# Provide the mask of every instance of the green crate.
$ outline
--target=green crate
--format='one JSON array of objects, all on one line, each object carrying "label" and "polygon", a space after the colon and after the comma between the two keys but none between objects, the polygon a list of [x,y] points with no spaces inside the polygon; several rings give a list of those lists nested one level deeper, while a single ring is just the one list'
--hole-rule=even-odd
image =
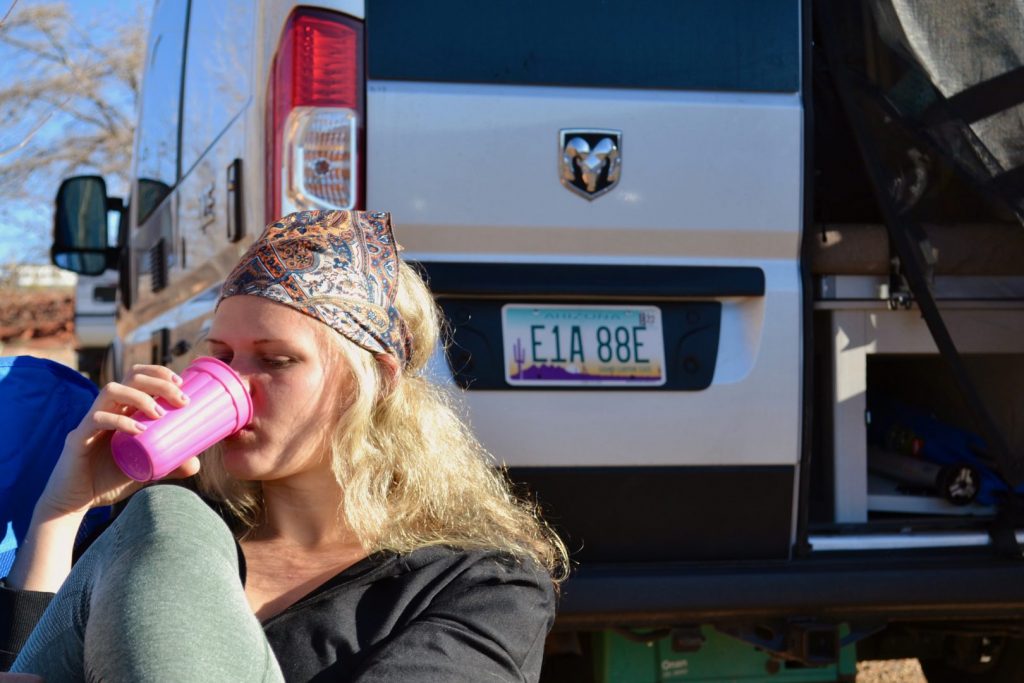
[{"label": "green crate", "polygon": [[[853,644],[842,647],[837,664],[821,667],[800,667],[778,660],[749,644],[721,633],[709,626],[701,626],[701,632],[706,641],[698,651],[689,653],[674,652],[667,637],[648,644],[633,641],[610,631],[594,634],[593,647],[597,683],[727,682],[748,683],[831,683],[854,680],[856,671],[856,652]],[[840,630],[840,637],[846,634],[845,627]]]}]

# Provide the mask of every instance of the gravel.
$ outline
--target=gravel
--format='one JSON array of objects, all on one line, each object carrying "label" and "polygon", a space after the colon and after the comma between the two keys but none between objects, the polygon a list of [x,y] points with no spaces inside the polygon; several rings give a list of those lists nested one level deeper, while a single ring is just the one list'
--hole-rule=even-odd
[{"label": "gravel", "polygon": [[858,662],[857,668],[858,670],[857,683],[927,683],[917,659],[904,659],[902,660],[874,661]]}]

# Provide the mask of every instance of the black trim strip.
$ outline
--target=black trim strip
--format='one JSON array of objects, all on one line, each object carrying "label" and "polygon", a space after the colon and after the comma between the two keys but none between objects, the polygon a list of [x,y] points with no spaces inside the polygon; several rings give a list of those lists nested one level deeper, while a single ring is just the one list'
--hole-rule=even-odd
[{"label": "black trim strip", "polygon": [[765,295],[765,277],[762,269],[755,267],[713,266],[597,265],[586,264],[425,262],[418,262],[434,292],[440,294],[495,296],[532,296],[545,295],[635,297],[759,297]]},{"label": "black trim strip", "polygon": [[954,555],[885,557],[815,558],[780,563],[695,565],[691,564],[630,565],[582,565],[564,585],[555,627],[598,629],[616,626],[719,622],[732,619],[791,616],[847,619],[873,617],[888,620],[931,618],[1018,618],[1024,610],[1024,565],[986,557],[965,557],[962,548]]},{"label": "black trim strip", "polygon": [[973,85],[932,106],[922,117],[927,125],[940,125],[958,117],[965,123],[970,124],[1012,108],[1024,102],[1024,67],[1018,67]]},{"label": "black trim strip", "polygon": [[812,5],[811,0],[802,0],[801,11],[803,70],[802,100],[804,117],[803,144],[804,149],[803,168],[803,225],[800,256],[800,269],[802,312],[801,326],[802,348],[802,395],[800,432],[801,436],[800,467],[797,488],[798,501],[796,535],[793,552],[798,555],[807,554],[810,549],[807,542],[811,486],[811,467],[815,418],[815,389],[814,291],[812,277],[813,256],[817,240],[814,218],[816,176],[814,160],[815,124],[813,70],[814,47]]}]

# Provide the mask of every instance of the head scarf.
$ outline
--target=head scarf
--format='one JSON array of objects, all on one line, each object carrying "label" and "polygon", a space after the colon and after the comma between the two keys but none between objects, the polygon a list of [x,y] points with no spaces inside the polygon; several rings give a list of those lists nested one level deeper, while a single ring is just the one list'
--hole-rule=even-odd
[{"label": "head scarf", "polygon": [[398,284],[398,247],[393,237],[390,215],[385,212],[340,211],[304,211],[291,214],[269,225],[258,239],[252,244],[224,283],[218,303],[231,296],[242,295],[261,296],[283,304],[319,320],[369,352],[393,354],[403,365],[408,360],[410,340],[408,329],[394,305]]}]

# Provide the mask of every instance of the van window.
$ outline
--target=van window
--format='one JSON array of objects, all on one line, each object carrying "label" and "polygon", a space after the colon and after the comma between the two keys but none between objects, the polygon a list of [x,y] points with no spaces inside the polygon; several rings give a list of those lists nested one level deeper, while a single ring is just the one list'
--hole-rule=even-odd
[{"label": "van window", "polygon": [[136,169],[138,185],[136,196],[137,224],[141,224],[169,193],[179,179],[179,121],[182,77],[189,4],[188,0],[157,0],[154,10],[149,49],[142,92],[136,156]]},{"label": "van window", "polygon": [[368,74],[372,79],[534,85],[779,92],[798,91],[800,78],[800,1],[796,0],[646,0],[596,2],[589,0],[436,0],[430,3],[401,0],[368,0],[367,5]]},{"label": "van window", "polygon": [[251,98],[252,22],[254,13],[248,0],[220,0],[216,2],[198,2],[193,4],[189,19],[189,45],[193,46],[186,64],[184,112],[184,124],[182,128],[182,169],[185,176],[203,154],[245,107]]}]

